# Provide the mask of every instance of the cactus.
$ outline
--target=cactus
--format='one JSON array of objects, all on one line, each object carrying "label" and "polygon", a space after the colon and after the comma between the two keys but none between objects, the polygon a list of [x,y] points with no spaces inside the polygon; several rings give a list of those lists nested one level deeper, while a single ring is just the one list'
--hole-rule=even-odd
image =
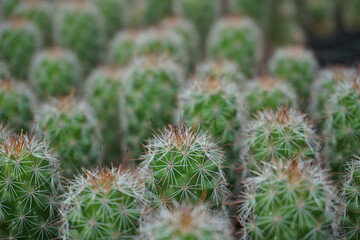
[{"label": "cactus", "polygon": [[171,14],[173,0],[166,0],[168,1],[160,0],[145,0],[147,7],[146,5],[145,17],[147,24],[155,24],[165,17]]},{"label": "cactus", "polygon": [[140,28],[145,26],[146,24],[145,12],[146,12],[147,5],[145,0],[135,0],[131,1],[126,1],[126,5],[125,7],[126,11],[124,13],[124,22],[126,27],[129,28]]},{"label": "cactus", "polygon": [[61,159],[62,159],[61,164],[65,176],[70,177],[82,167],[89,167],[99,159],[100,153],[100,144],[101,140],[98,131],[98,125],[91,108],[84,101],[78,101],[71,95],[67,97],[59,100],[55,99],[49,104],[43,104],[36,115],[36,121],[39,127],[39,132],[44,133],[45,137],[57,151]]},{"label": "cactus", "polygon": [[138,227],[139,221],[144,209],[144,205],[146,205],[145,196],[146,193],[144,184],[141,183],[134,174],[128,171],[114,168],[103,168],[90,171],[86,169],[83,175],[79,175],[71,184],[66,194],[63,206],[61,211],[64,223],[62,229],[65,236],[69,239],[89,240],[104,239],[133,239]]},{"label": "cactus", "polygon": [[10,128],[21,130],[30,131],[33,118],[33,106],[35,103],[35,99],[34,95],[26,84],[15,81],[11,79],[3,79],[0,83],[0,121],[8,124]]},{"label": "cactus", "polygon": [[67,2],[61,5],[55,16],[54,27],[55,42],[59,45],[72,51],[76,54],[81,62],[85,72],[89,72],[91,68],[97,64],[102,57],[105,39],[104,28],[104,21],[102,16],[98,9],[92,4],[90,2],[79,0],[80,1]]},{"label": "cactus", "polygon": [[318,145],[318,140],[310,124],[305,118],[305,116],[294,110],[286,110],[285,108],[281,108],[277,111],[267,110],[260,112],[256,115],[254,120],[248,122],[244,128],[245,132],[244,149],[244,160],[246,160],[248,169],[252,170],[270,162],[286,162],[294,159],[311,160],[311,158],[317,158]]},{"label": "cactus", "polygon": [[137,31],[131,30],[125,30],[127,31],[122,31],[117,34],[113,39],[110,44],[110,49],[108,55],[108,60],[111,64],[124,65],[128,65],[133,59],[135,54],[136,42],[140,35]]},{"label": "cactus", "polygon": [[236,62],[245,76],[251,77],[257,69],[262,57],[262,38],[260,30],[252,20],[248,18],[229,17],[218,21],[213,27],[209,36],[208,43],[208,55],[217,59],[227,59]]},{"label": "cactus", "polygon": [[295,90],[292,86],[281,80],[273,77],[266,76],[262,76],[254,81],[248,82],[243,93],[246,101],[246,109],[252,117],[259,111],[266,109],[276,110],[281,107],[297,108],[297,96]]},{"label": "cactus", "polygon": [[59,173],[60,170],[58,161],[50,152],[46,143],[36,137],[23,134],[17,135],[11,133],[5,134],[2,133],[0,144],[0,202],[0,234],[2,239],[36,240],[44,240],[56,238],[59,232],[56,224],[59,220],[58,212],[59,198],[62,190]]},{"label": "cactus", "polygon": [[76,56],[72,52],[59,48],[53,48],[48,50],[44,50],[36,54],[31,65],[29,75],[30,80],[40,100],[45,100],[51,96],[65,96],[69,94],[73,88],[79,86],[81,75],[80,64]]},{"label": "cactus", "polygon": [[120,122],[121,118],[120,111],[120,107],[121,81],[120,70],[113,67],[105,67],[94,70],[87,81],[86,97],[91,107],[93,108],[99,124],[99,128],[102,134],[104,141],[104,146],[103,150],[105,159],[113,160],[119,162],[121,141],[120,130]]},{"label": "cactus", "polygon": [[212,207],[220,207],[228,192],[226,185],[226,180],[222,169],[222,165],[224,160],[224,153],[217,146],[207,134],[194,126],[190,128],[183,126],[177,127],[171,125],[155,135],[152,140],[151,138],[146,146],[146,154],[140,168],[149,189],[154,193],[168,206],[174,201],[185,204],[188,203],[197,204],[205,202]]},{"label": "cactus", "polygon": [[360,159],[358,156],[355,160],[347,164],[347,174],[345,180],[343,184],[342,195],[344,202],[344,206],[345,212],[344,217],[342,220],[342,227],[344,238],[342,239],[353,240],[360,240],[360,216],[359,218],[360,210],[360,196],[359,192],[360,186]]},{"label": "cactus", "polygon": [[5,62],[0,61],[0,81],[1,81],[5,78],[10,78],[11,76],[7,66],[5,63]]},{"label": "cactus", "polygon": [[316,59],[314,57],[312,52],[299,46],[295,47],[289,47],[279,48],[274,54],[271,59],[269,63],[269,69],[272,74],[278,77],[283,79],[293,85],[296,89],[298,96],[303,96],[305,101],[306,101],[309,96],[310,92],[309,86],[315,77],[317,65]]},{"label": "cactus", "polygon": [[0,2],[0,11],[1,15],[0,16],[3,16],[3,18],[7,19],[13,16],[13,14],[16,8],[23,0],[4,0]]},{"label": "cactus", "polygon": [[152,120],[156,125],[161,126],[171,122],[173,114],[176,109],[176,98],[178,90],[184,78],[180,68],[172,60],[161,58],[154,58],[150,56],[146,58],[139,58],[131,64],[124,74],[123,87],[123,92],[121,102],[124,105],[120,107],[122,119],[122,132],[125,136],[124,149],[130,149],[136,153],[140,151],[140,145],[143,140],[151,136],[148,123]]},{"label": "cactus", "polygon": [[42,38],[40,33],[37,27],[31,23],[20,19],[15,19],[10,21],[6,22],[0,24],[0,57],[7,65],[9,69],[12,76],[21,79],[26,80],[28,71],[28,66],[34,53],[39,50],[42,44]]},{"label": "cactus", "polygon": [[169,210],[164,208],[152,215],[145,221],[142,224],[140,230],[140,239],[157,240],[167,240],[176,239],[183,240],[187,239],[206,240],[228,240],[232,239],[230,234],[231,230],[229,222],[221,213],[211,212],[202,205],[196,207],[192,206],[181,205],[174,209]]},{"label": "cactus", "polygon": [[331,239],[332,232],[336,232],[339,224],[337,218],[339,210],[336,204],[338,200],[335,190],[328,178],[327,172],[316,165],[312,166],[306,163],[296,161],[278,165],[270,164],[255,176],[245,180],[241,199],[238,200],[241,202],[239,217],[240,223],[245,227],[243,228],[244,234],[243,239],[249,239],[253,240],[262,239],[303,239],[324,240]]},{"label": "cactus", "polygon": [[360,7],[360,1],[358,0],[355,0],[351,1],[341,2],[342,12],[342,19],[345,26],[348,30],[354,30],[356,31],[360,29],[360,18],[358,14]]},{"label": "cactus", "polygon": [[52,41],[52,37],[53,7],[51,3],[43,1],[37,0],[27,1],[20,3],[15,10],[14,15],[25,19],[34,23],[38,28],[41,31],[44,42],[48,45],[50,45]]}]

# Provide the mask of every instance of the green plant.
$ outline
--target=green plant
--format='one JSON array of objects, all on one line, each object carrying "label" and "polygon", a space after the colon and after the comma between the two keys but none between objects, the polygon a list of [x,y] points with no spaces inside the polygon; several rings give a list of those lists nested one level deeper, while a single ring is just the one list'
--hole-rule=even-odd
[{"label": "green plant", "polygon": [[12,76],[21,79],[26,80],[28,71],[28,67],[30,63],[32,57],[35,52],[41,48],[42,42],[42,38],[40,33],[37,27],[31,23],[20,19],[14,19],[7,22],[0,23],[0,57],[7,65],[9,69]]},{"label": "green plant", "polygon": [[228,60],[223,59],[223,60],[217,59],[219,60],[208,60],[196,66],[196,75],[200,78],[209,78],[222,79],[222,81],[228,81],[234,83],[238,85],[242,85],[245,83],[246,79],[244,75],[241,72],[238,66],[235,62]]},{"label": "green plant", "polygon": [[6,78],[10,78],[11,76],[7,66],[5,63],[6,62],[0,61],[0,81],[4,80]]},{"label": "green plant", "polygon": [[126,30],[118,33],[113,39],[110,44],[110,49],[108,55],[108,60],[111,64],[124,65],[122,66],[127,65],[133,60],[135,53],[136,42],[137,40],[141,35],[138,31],[132,30]]},{"label": "green plant", "polygon": [[65,236],[69,239],[89,240],[106,239],[134,239],[141,215],[144,211],[144,205],[146,205],[145,196],[146,191],[145,187],[134,174],[128,171],[114,168],[102,168],[90,171],[85,169],[84,174],[77,176],[70,186],[66,194],[62,210],[62,214],[64,223],[62,229]]},{"label": "green plant", "polygon": [[17,135],[11,133],[5,134],[1,133],[0,147],[0,234],[2,239],[36,240],[44,240],[56,238],[59,232],[57,224],[59,220],[58,211],[60,195],[62,191],[60,180],[60,172],[59,163],[55,157],[51,154],[46,143],[36,137],[23,134]]},{"label": "green plant", "polygon": [[257,69],[263,54],[262,49],[262,38],[260,30],[257,26],[251,19],[244,17],[241,18],[237,17],[230,17],[218,21],[213,27],[210,33],[208,41],[208,55],[213,58],[218,59],[224,59],[231,60],[237,63],[242,73],[248,77],[252,77]]},{"label": "green plant", "polygon": [[21,0],[4,0],[0,2],[0,12],[5,19],[12,17],[13,13],[18,5],[23,1]]},{"label": "green plant", "polygon": [[146,23],[152,25],[150,24],[155,24],[165,17],[171,14],[172,10],[172,8],[173,0],[166,0],[168,1],[160,0],[145,0],[146,4],[146,8],[145,15]]},{"label": "green plant", "polygon": [[45,100],[52,96],[67,96],[74,88],[78,87],[81,79],[81,75],[80,64],[76,56],[72,52],[59,48],[54,48],[41,51],[34,56],[29,73],[29,78],[36,93],[39,99]]},{"label": "green plant", "polygon": [[342,9],[341,14],[342,12],[341,16],[344,24],[347,29],[352,30],[358,30],[360,27],[360,18],[358,14],[358,12],[360,8],[360,1],[358,0],[353,0],[355,1],[351,1],[341,2],[341,6],[339,7]]}]

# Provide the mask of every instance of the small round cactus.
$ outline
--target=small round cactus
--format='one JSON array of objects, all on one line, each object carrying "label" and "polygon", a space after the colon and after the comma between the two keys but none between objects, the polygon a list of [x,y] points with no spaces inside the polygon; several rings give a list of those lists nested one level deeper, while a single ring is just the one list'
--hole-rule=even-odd
[{"label": "small round cactus", "polygon": [[91,240],[102,239],[134,239],[146,202],[145,200],[146,188],[138,179],[135,174],[128,171],[114,168],[103,168],[90,171],[86,169],[83,175],[77,176],[70,186],[65,196],[65,199],[61,210],[64,223],[62,229],[64,234],[67,239]]},{"label": "small round cactus", "polygon": [[29,76],[30,80],[39,99],[45,100],[51,96],[66,96],[70,94],[71,90],[79,86],[81,75],[80,64],[76,56],[72,52],[59,48],[51,48],[53,49],[44,50],[36,54],[30,67]]},{"label": "small round cactus", "polygon": [[198,65],[196,69],[196,75],[200,77],[201,78],[208,78],[223,79],[223,81],[228,81],[234,83],[238,85],[242,85],[245,82],[246,78],[241,72],[238,66],[235,62],[228,60],[224,60],[226,59],[220,60],[221,59],[217,60],[208,60]]},{"label": "small round cactus", "polygon": [[236,62],[241,70],[247,77],[251,77],[257,69],[262,57],[262,38],[260,30],[252,20],[248,18],[229,17],[218,21],[213,27],[209,36],[208,43],[208,55],[213,58],[218,59],[227,59]]},{"label": "small round cactus", "polygon": [[104,29],[104,20],[99,10],[90,2],[82,0],[77,1],[67,2],[61,5],[55,16],[54,27],[55,42],[59,45],[74,52],[81,62],[85,72],[89,72],[91,68],[97,64],[102,57],[105,38]]},{"label": "small round cactus", "polygon": [[239,215],[239,221],[243,225],[244,239],[258,240],[263,239],[309,239],[324,240],[331,239],[333,233],[336,232],[339,224],[337,217],[339,210],[336,204],[338,199],[335,190],[330,181],[326,171],[317,166],[312,166],[307,163],[294,161],[278,165],[270,164],[255,176],[245,180],[244,185],[244,189],[239,200],[241,203]]},{"label": "small round cactus", "polygon": [[[23,0],[4,0],[0,2],[0,11],[1,15],[0,16],[3,16],[6,20],[7,19],[13,16],[13,14],[16,8]],[[0,17],[1,18],[3,17]]]},{"label": "small round cactus", "polygon": [[51,155],[47,144],[34,136],[30,136],[23,134],[17,135],[9,133],[7,134],[1,134],[0,145],[0,223],[0,234],[2,239],[33,239],[44,240],[56,238],[59,232],[57,224],[59,220],[58,211],[59,200],[62,189],[60,182],[60,172],[59,163],[55,157]]},{"label": "small round cactus", "polygon": [[127,65],[133,60],[135,53],[136,44],[137,40],[141,34],[140,35],[138,31],[132,30],[125,30],[127,31],[122,31],[117,34],[113,39],[110,44],[110,47],[108,55],[108,61],[112,64],[122,65]]},{"label": "small round cactus", "polygon": [[0,81],[0,122],[6,122],[8,126],[12,129],[16,129],[21,130],[30,131],[33,118],[33,112],[35,101],[35,96],[26,84],[14,81],[13,79],[4,79]]},{"label": "small round cactus", "polygon": [[312,52],[299,46],[295,47],[291,47],[279,48],[274,54],[269,63],[269,69],[270,73],[278,77],[283,79],[293,85],[296,89],[298,96],[303,96],[305,101],[306,101],[309,96],[310,92],[310,86],[315,77],[317,65],[317,63]]},{"label": "small round cactus", "polygon": [[7,22],[0,23],[0,57],[7,65],[9,69],[12,76],[18,78],[25,80],[27,79],[28,70],[28,66],[34,53],[39,50],[42,44],[42,38],[40,32],[36,26],[32,23],[24,20],[18,19],[14,19]]},{"label": "small round cactus", "polygon": [[65,176],[70,177],[83,167],[89,167],[100,159],[100,144],[101,140],[98,130],[98,125],[92,110],[84,101],[78,101],[72,95],[58,100],[54,98],[51,103],[42,105],[36,116],[36,122],[38,123],[39,131],[45,135],[45,139],[48,140],[58,153],[61,159],[61,165]]},{"label": "small round cactus", "polygon": [[231,229],[228,221],[221,213],[211,212],[202,205],[196,207],[192,206],[181,205],[171,210],[164,208],[149,217],[146,221],[142,222],[140,230],[140,238],[148,240],[168,240],[175,239],[184,240],[188,239],[205,240],[231,240]]},{"label": "small round cactus", "polygon": [[171,125],[160,132],[155,134],[153,139],[149,140],[146,146],[146,154],[143,161],[140,166],[140,170],[143,174],[148,188],[160,198],[162,202],[168,206],[173,201],[186,204],[187,203],[197,204],[205,202],[212,207],[220,207],[228,192],[226,185],[226,180],[222,169],[222,165],[224,161],[224,152],[214,143],[210,137],[195,126],[189,128],[184,126],[175,127]]}]

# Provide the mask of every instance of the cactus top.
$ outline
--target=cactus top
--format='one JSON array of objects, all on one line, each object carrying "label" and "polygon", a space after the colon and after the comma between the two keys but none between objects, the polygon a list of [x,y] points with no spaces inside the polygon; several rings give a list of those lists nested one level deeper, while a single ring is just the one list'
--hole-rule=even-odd
[{"label": "cactus top", "polygon": [[222,78],[225,80],[238,84],[242,84],[245,80],[245,76],[241,73],[239,68],[235,62],[228,60],[223,59],[223,60],[217,59],[219,60],[209,60],[203,63],[198,65],[196,69],[196,74],[201,77],[207,77]]}]

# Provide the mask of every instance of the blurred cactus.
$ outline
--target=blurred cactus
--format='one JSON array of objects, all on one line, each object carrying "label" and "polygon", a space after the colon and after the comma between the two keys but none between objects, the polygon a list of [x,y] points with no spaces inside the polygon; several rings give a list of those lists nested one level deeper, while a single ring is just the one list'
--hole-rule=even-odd
[{"label": "blurred cactus", "polygon": [[140,28],[145,26],[146,24],[145,12],[147,7],[146,0],[133,0],[131,1],[126,1],[126,7],[127,11],[124,12],[124,16],[125,16],[124,20],[126,28]]},{"label": "blurred cactus", "polygon": [[222,165],[224,161],[224,153],[212,140],[206,132],[202,132],[195,125],[190,128],[183,126],[178,127],[171,125],[158,133],[155,133],[153,139],[149,140],[146,146],[146,154],[143,161],[140,166],[140,170],[143,174],[148,188],[160,198],[162,202],[168,206],[174,201],[181,203],[192,203],[194,204],[205,203],[212,207],[220,207],[228,192],[226,185],[226,180],[222,169]]},{"label": "blurred cactus", "polygon": [[121,155],[120,149],[121,145],[120,124],[121,119],[120,108],[121,81],[120,70],[114,67],[105,67],[94,70],[87,81],[86,98],[93,109],[98,120],[99,128],[103,137],[104,147],[102,150],[104,154],[104,159],[113,160],[112,162],[119,162]]},{"label": "blurred cactus", "polygon": [[88,72],[98,63],[102,56],[103,52],[105,36],[104,31],[104,21],[100,12],[94,5],[86,1],[80,0],[70,2],[62,3],[55,16],[54,26],[55,42],[61,46],[74,52],[81,62],[85,72]]},{"label": "blurred cactus", "polygon": [[126,65],[130,63],[133,59],[135,54],[136,42],[139,36],[140,36],[139,32],[131,30],[125,30],[127,31],[122,31],[117,34],[111,42],[109,51],[108,55],[108,59],[111,64],[124,65]]},{"label": "blurred cactus", "polygon": [[100,152],[100,137],[98,131],[98,125],[92,110],[85,102],[76,100],[71,94],[70,96],[59,100],[55,99],[50,103],[42,106],[36,115],[36,122],[38,123],[40,132],[44,133],[46,141],[47,139],[58,153],[61,159],[61,165],[66,177],[71,177],[81,169],[81,167],[89,167],[97,161],[99,160]]},{"label": "blurred cactus", "polygon": [[34,107],[35,99],[34,95],[26,84],[17,82],[13,80],[7,79],[2,79],[0,82],[0,122],[6,122],[9,127],[13,129],[17,129],[18,133],[22,129],[26,131],[30,131],[32,126],[31,125],[33,118],[33,111]]},{"label": "blurred cactus", "polygon": [[230,18],[222,19],[215,24],[211,31],[208,41],[208,55],[217,59],[227,59],[236,62],[243,73],[248,77],[252,77],[259,65],[262,57],[262,39],[260,30],[252,20],[248,18],[242,18],[232,17]]},{"label": "blurred cactus", "polygon": [[123,92],[121,102],[121,117],[122,131],[125,140],[123,150],[129,149],[137,154],[140,150],[141,142],[151,136],[149,129],[150,121],[153,121],[156,125],[161,126],[171,122],[176,106],[176,97],[180,86],[184,78],[179,66],[169,59],[163,58],[149,57],[145,58],[137,58],[129,67],[125,72],[123,82]]},{"label": "blurred cactus", "polygon": [[7,19],[13,16],[13,14],[16,8],[23,0],[2,0],[0,3],[0,19],[4,18]]},{"label": "blurred cactus", "polygon": [[358,0],[353,0],[351,1],[339,1],[339,5],[341,2],[342,14],[342,19],[346,28],[350,30],[355,30],[355,31],[360,29],[360,17],[358,13],[359,13],[360,7],[360,1]]},{"label": "blurred cactus", "polygon": [[134,174],[128,171],[113,168],[111,169],[103,168],[90,171],[86,169],[83,175],[79,175],[71,184],[66,195],[62,209],[62,213],[64,222],[63,227],[63,233],[67,239],[91,240],[102,239],[134,239],[135,234],[144,208],[145,200],[145,187],[137,178]]},{"label": "blurred cactus", "polygon": [[53,48],[48,50],[44,50],[36,54],[33,59],[29,74],[29,77],[33,87],[36,92],[39,99],[45,100],[52,96],[66,96],[70,93],[72,89],[79,86],[81,75],[80,64],[76,56],[72,52],[59,48]]},{"label": "blurred cactus", "polygon": [[329,181],[329,177],[324,170],[317,166],[306,165],[307,163],[295,161],[277,165],[270,164],[264,168],[261,172],[256,173],[256,176],[246,179],[243,185],[244,189],[239,200],[241,204],[239,215],[240,222],[244,227],[244,239],[258,240],[263,239],[307,239],[326,240],[331,239],[331,234],[337,230],[339,224],[336,217],[339,211],[336,204],[338,200],[336,194],[335,189]]},{"label": "blurred cactus", "polygon": [[2,136],[0,142],[0,173],[1,177],[0,186],[0,231],[1,239],[42,240],[53,239],[57,237],[59,232],[57,224],[59,220],[58,212],[59,198],[62,191],[59,174],[60,169],[58,161],[50,153],[47,144],[38,139],[33,136],[23,135],[14,135],[10,133]]},{"label": "blurred cactus", "polygon": [[234,83],[238,85],[243,85],[246,79],[244,75],[240,72],[240,70],[238,66],[235,62],[227,60],[223,59],[225,60],[208,60],[198,65],[196,69],[196,75],[200,78],[209,78],[222,79],[222,81],[226,81]]},{"label": "blurred cactus", "polygon": [[28,67],[30,63],[32,57],[35,52],[41,48],[42,42],[42,38],[40,32],[36,26],[29,22],[19,19],[15,19],[10,21],[1,23],[0,26],[0,57],[7,65],[9,69],[12,76],[21,79],[26,80],[28,71]]},{"label": "blurred cactus", "polygon": [[303,97],[306,102],[310,93],[310,89],[309,85],[311,84],[315,77],[317,66],[316,60],[311,51],[298,46],[299,47],[291,47],[279,48],[274,54],[271,59],[269,63],[269,71],[274,75],[285,80],[294,86],[297,92],[299,97]]},{"label": "blurred cactus", "polygon": [[159,21],[167,16],[171,15],[172,9],[172,5],[174,0],[165,0],[167,1],[161,0],[145,0],[146,4],[147,4],[146,8],[145,17],[147,24],[155,24],[159,22]]},{"label": "blurred cactus", "polygon": [[5,63],[6,62],[0,61],[0,81],[1,81],[5,78],[10,78],[11,76],[7,66]]},{"label": "blurred cactus", "polygon": [[206,240],[231,240],[231,229],[228,220],[219,213],[211,212],[202,205],[196,207],[192,206],[181,205],[176,207],[176,209],[169,210],[164,208],[150,216],[147,220],[143,222],[140,231],[140,238],[150,240],[165,240],[176,239],[183,240],[187,239]]}]

